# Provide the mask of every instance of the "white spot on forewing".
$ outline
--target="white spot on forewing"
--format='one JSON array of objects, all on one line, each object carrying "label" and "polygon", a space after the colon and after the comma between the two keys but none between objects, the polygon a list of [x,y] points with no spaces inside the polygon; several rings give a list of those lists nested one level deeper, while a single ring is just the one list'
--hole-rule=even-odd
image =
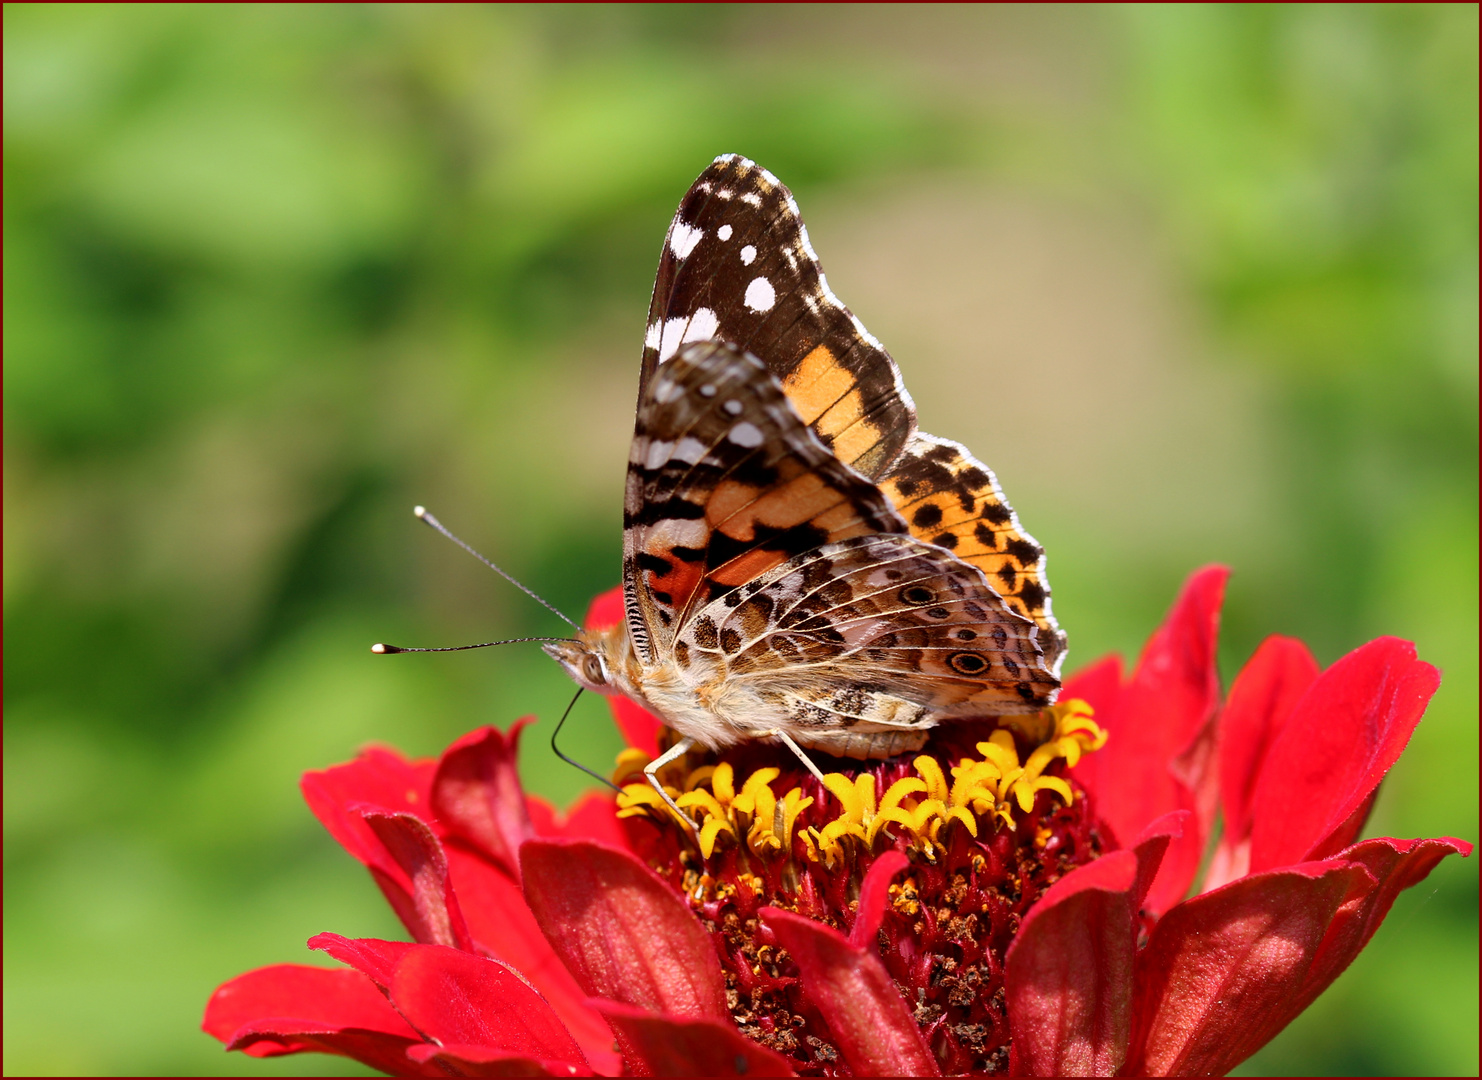
[{"label": "white spot on forewing", "polygon": [[753,448],[760,445],[763,441],[763,433],[756,425],[744,421],[735,425],[727,435],[728,440],[745,448]]},{"label": "white spot on forewing", "polygon": [[733,416],[738,415],[742,412],[743,407],[740,401],[732,399],[725,402],[723,406],[724,410],[729,414]]},{"label": "white spot on forewing", "polygon": [[699,308],[691,318],[689,326],[684,333],[681,343],[707,340],[715,337],[718,329],[718,319],[715,313],[709,308]]},{"label": "white spot on forewing", "polygon": [[731,224],[722,224],[717,231],[718,238],[722,241],[726,241],[730,239],[733,231]]},{"label": "white spot on forewing", "polygon": [[693,341],[704,340],[714,337],[718,328],[718,320],[712,309],[700,308],[692,316],[677,316],[664,322],[658,347],[658,362],[662,363],[672,358],[682,344]]},{"label": "white spot on forewing", "polygon": [[750,265],[755,258],[758,250],[752,245],[746,245],[741,249],[740,256],[744,265]]},{"label": "white spot on forewing", "polygon": [[671,455],[671,460],[679,460],[692,465],[700,461],[705,455],[707,448],[705,443],[693,437],[685,436],[676,444]]},{"label": "white spot on forewing", "polygon": [[657,470],[662,467],[665,462],[669,460],[674,445],[672,442],[655,440],[651,442],[647,446],[643,463],[647,470]]},{"label": "white spot on forewing", "polygon": [[660,342],[662,326],[660,322],[657,321],[647,327],[645,337],[645,348],[658,349]]},{"label": "white spot on forewing", "polygon": [[755,311],[762,312],[769,310],[775,304],[775,291],[766,277],[757,277],[750,282],[745,292],[744,301],[747,307]]},{"label": "white spot on forewing", "polygon": [[740,200],[754,206],[760,207],[762,201],[761,197],[757,194],[753,192],[746,192],[740,195]]},{"label": "white spot on forewing", "polygon": [[675,256],[682,259],[687,257],[703,237],[705,232],[701,229],[690,225],[676,218],[671,227],[669,238],[669,245]]}]

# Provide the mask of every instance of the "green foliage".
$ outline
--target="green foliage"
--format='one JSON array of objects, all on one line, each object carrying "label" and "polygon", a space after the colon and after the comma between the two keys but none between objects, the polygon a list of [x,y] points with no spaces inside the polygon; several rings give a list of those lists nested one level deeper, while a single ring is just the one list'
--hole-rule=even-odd
[{"label": "green foliage", "polygon": [[[376,740],[428,755],[473,726],[538,713],[524,762],[534,790],[565,803],[583,786],[542,744],[570,688],[534,650],[375,659],[369,643],[442,644],[553,631],[553,619],[410,519],[419,501],[573,616],[616,579],[620,489],[638,348],[658,247],[679,194],[717,152],[742,151],[777,172],[798,193],[836,287],[899,356],[924,412],[971,408],[998,443],[928,422],[997,466],[1020,512],[1046,546],[1075,665],[1112,648],[1133,653],[1190,568],[1219,557],[1235,565],[1222,652],[1227,676],[1268,632],[1302,635],[1325,663],[1381,632],[1412,637],[1446,681],[1375,812],[1374,834],[1466,834],[1477,806],[1477,14],[1475,6],[1032,8],[5,6],[5,729],[6,1073],[344,1073],[345,1063],[309,1056],[264,1063],[225,1054],[196,1027],[209,990],[242,969],[310,958],[300,944],[318,930],[395,937],[399,931],[363,873],[326,838],[299,801],[295,778]],[[1071,297],[1076,267],[1149,267],[1161,300],[1124,317],[1177,330],[1158,423],[1108,404],[1067,423],[1081,379],[1004,370],[1019,354],[984,325],[995,356],[948,356],[952,392],[934,395],[924,352],[945,324],[908,314],[934,278],[891,271],[937,220],[985,245],[955,283],[974,303],[993,299],[992,248],[1016,234],[972,222],[992,207],[1025,208],[1030,252],[1046,251],[1045,311]],[[1476,869],[1454,859],[1402,902],[1352,972],[1247,1068],[1251,1073],[1476,1073]],[[600,703],[582,700],[570,746],[600,768],[619,748]],[[1086,493],[1072,482],[1120,453],[1149,466]],[[1192,479],[1181,480],[1161,438],[1188,450]],[[1128,373],[1129,402],[1153,392]]]}]

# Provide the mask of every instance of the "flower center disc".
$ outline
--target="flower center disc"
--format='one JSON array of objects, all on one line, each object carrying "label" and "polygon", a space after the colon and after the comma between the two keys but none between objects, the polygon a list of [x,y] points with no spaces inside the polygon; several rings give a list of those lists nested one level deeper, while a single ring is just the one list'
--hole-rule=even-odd
[{"label": "flower center disc", "polygon": [[992,1074],[1007,1071],[1009,1034],[1003,983],[1003,960],[1025,912],[1060,877],[1103,853],[1084,791],[1062,771],[1106,741],[1083,702],[1073,701],[1015,721],[975,744],[943,733],[916,755],[826,774],[823,785],[777,748],[756,744],[679,759],[659,779],[696,828],[680,824],[640,774],[647,757],[629,750],[618,758],[619,816],[651,822],[632,829],[636,846],[651,866],[681,891],[714,940],[726,979],[728,1009],[743,1035],[789,1057],[799,1075],[847,1075],[826,1020],[790,958],[758,913],[767,906],[793,911],[848,935],[859,915],[860,885],[876,861],[888,850],[906,854],[910,865],[892,881],[877,936],[878,953],[945,1074]]}]

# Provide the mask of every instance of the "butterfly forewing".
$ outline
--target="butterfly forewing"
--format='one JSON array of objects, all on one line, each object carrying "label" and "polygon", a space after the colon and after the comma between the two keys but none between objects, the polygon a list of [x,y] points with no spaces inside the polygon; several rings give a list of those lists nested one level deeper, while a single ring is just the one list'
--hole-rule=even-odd
[{"label": "butterfly forewing", "polygon": [[714,338],[729,341],[762,359],[817,437],[841,460],[869,478],[881,476],[899,454],[915,427],[914,408],[890,356],[829,289],[792,195],[772,174],[743,157],[728,155],[716,159],[683,196],[663,248],[647,325],[640,394],[657,369],[686,342]]},{"label": "butterfly forewing", "polygon": [[634,639],[641,657],[650,662],[665,654],[672,635],[691,610],[757,578],[774,567],[823,544],[860,535],[905,532],[905,525],[879,489],[839,461],[807,428],[760,361],[723,342],[690,343],[658,368],[642,392],[630,456],[625,504],[625,585]]}]

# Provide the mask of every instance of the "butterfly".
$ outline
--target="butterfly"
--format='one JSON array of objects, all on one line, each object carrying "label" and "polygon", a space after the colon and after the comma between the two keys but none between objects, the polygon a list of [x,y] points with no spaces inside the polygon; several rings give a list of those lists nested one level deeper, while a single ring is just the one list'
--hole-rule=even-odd
[{"label": "butterfly", "polygon": [[647,324],[624,502],[623,623],[544,646],[582,687],[626,696],[664,721],[681,738],[646,770],[657,791],[656,769],[698,745],[714,750],[756,738],[785,743],[818,775],[804,749],[868,761],[918,749],[943,721],[1034,712],[1055,701],[1066,638],[1052,616],[1043,550],[1020,525],[991,472],[960,444],[916,430],[915,409],[894,360],[830,290],[792,195],[774,175],[744,157],[724,154],[703,171],[682,199],[665,238]]}]

